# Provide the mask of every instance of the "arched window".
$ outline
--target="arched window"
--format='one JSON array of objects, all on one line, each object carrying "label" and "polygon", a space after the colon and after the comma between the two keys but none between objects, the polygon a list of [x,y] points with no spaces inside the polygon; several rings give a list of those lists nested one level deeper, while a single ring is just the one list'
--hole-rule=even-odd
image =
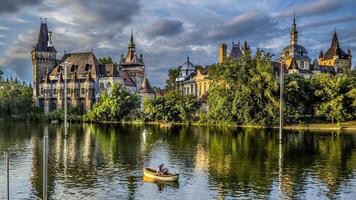
[{"label": "arched window", "polygon": [[289,56],[289,52],[287,50],[285,53],[285,57],[288,57]]},{"label": "arched window", "polygon": [[300,68],[303,69],[304,67],[304,62],[302,60],[300,63]]}]

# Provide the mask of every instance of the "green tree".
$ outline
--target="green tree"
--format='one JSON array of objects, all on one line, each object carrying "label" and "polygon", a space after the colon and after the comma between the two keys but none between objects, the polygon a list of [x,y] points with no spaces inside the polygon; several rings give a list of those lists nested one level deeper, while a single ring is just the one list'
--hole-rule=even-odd
[{"label": "green tree", "polygon": [[139,104],[139,99],[137,95],[131,94],[129,90],[120,84],[118,83],[114,83],[109,94],[105,92],[102,93],[99,102],[94,106],[93,110],[88,113],[85,118],[89,119],[91,121],[111,121],[120,120],[132,111],[138,108]]},{"label": "green tree", "polygon": [[271,61],[269,57],[265,57],[260,54],[256,54],[253,58],[248,51],[244,56],[236,61],[228,60],[222,64],[216,64],[209,67],[209,73],[210,79],[212,79],[213,85],[208,95],[208,100],[210,111],[209,116],[214,120],[218,120],[223,121],[224,119],[231,120],[239,124],[262,125],[271,125],[277,122],[278,116],[278,83],[272,73],[271,68]]},{"label": "green tree", "polygon": [[168,72],[168,79],[166,80],[166,84],[165,88],[168,90],[174,90],[176,86],[176,79],[179,75],[179,74],[181,67],[179,66],[180,67],[169,69]]},{"label": "green tree", "polygon": [[166,121],[185,122],[192,120],[193,115],[198,108],[198,101],[194,96],[188,95],[183,96],[178,94],[176,91],[172,91],[164,96],[160,96],[155,99],[147,99],[144,103],[144,113],[147,120],[156,121],[163,121],[168,122]]},{"label": "green tree", "polygon": [[3,82],[5,81],[1,82],[0,83],[0,115],[4,117],[9,116],[7,117],[14,116],[21,116],[31,112],[33,108],[32,93],[32,88],[14,81],[9,81]]},{"label": "green tree", "polygon": [[316,74],[311,77],[311,81],[313,85],[314,89],[315,102],[314,103],[320,115],[325,117],[332,122],[337,121],[337,122],[347,120],[353,118],[352,114],[355,110],[352,99],[354,91],[353,90],[356,86],[356,82],[354,76],[344,75],[339,75],[333,76],[329,74],[324,73],[322,74]]},{"label": "green tree", "polygon": [[113,64],[117,65],[117,63],[114,63],[111,57],[110,56],[108,57],[103,57],[99,58],[99,62],[103,64]]},{"label": "green tree", "polygon": [[286,114],[288,118],[298,118],[298,116],[306,114],[306,113],[312,109],[311,106],[314,100],[313,88],[312,87],[310,79],[306,78],[299,74],[294,73],[296,74],[290,74],[285,77],[285,88],[284,92],[285,96],[285,104]]}]

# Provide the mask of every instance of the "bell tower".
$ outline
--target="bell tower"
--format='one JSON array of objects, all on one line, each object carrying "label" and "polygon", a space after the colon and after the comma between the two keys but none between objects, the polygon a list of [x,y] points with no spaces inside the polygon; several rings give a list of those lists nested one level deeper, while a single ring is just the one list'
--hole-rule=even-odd
[{"label": "bell tower", "polygon": [[53,45],[52,40],[52,32],[48,30],[47,19],[41,19],[41,23],[37,42],[31,51],[33,67],[33,84],[34,88],[33,93],[37,106],[39,106],[38,97],[40,96],[39,85],[42,79],[46,77],[46,76],[56,64],[57,63],[56,54],[57,52]]}]

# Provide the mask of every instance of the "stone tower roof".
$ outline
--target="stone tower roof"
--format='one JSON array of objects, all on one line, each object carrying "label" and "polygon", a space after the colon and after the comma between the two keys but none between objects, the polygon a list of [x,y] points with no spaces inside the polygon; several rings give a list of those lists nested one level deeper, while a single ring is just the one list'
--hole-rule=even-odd
[{"label": "stone tower roof", "polygon": [[57,52],[53,45],[52,46],[51,35],[52,33],[48,31],[48,27],[46,22],[41,22],[39,34],[38,38],[37,43],[34,47],[33,49],[36,51],[45,52],[52,52],[56,53]]},{"label": "stone tower roof", "polygon": [[145,77],[141,85],[141,87],[139,91],[141,93],[154,93],[153,89],[152,89],[150,84],[147,78]]},{"label": "stone tower roof", "polygon": [[340,47],[336,31],[335,31],[333,35],[333,37],[331,45],[327,52],[325,53],[324,58],[327,59],[332,59],[334,55],[335,56],[339,56],[339,58],[346,59],[350,56],[349,55],[343,51]]}]

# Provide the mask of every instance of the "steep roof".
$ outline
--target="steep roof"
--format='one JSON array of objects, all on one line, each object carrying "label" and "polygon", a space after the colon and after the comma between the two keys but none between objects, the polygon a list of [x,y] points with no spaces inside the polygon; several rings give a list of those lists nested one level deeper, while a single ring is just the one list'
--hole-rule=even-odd
[{"label": "steep roof", "polygon": [[325,52],[324,58],[327,59],[332,59],[334,55],[335,56],[339,56],[339,58],[346,59],[350,56],[349,55],[343,51],[340,47],[338,39],[337,34],[338,33],[334,32],[332,42],[330,47],[326,53]]},{"label": "steep roof", "polygon": [[49,46],[48,44],[49,40],[49,37],[48,32],[49,34],[47,23],[45,23],[41,22],[40,29],[38,37],[37,43],[34,47],[34,50],[44,52],[52,52],[56,53],[57,52],[53,45]]},{"label": "steep roof", "polygon": [[141,93],[154,93],[153,89],[152,89],[150,84],[147,78],[145,77],[141,85],[141,87],[139,91]]},{"label": "steep roof", "polygon": [[123,70],[119,70],[119,74],[122,79],[123,82],[125,86],[130,86],[135,87],[136,85],[131,78],[128,72]]},{"label": "steep roof", "polygon": [[240,47],[240,41],[238,44],[234,44],[233,42],[232,47],[229,57],[233,59],[237,59],[243,56],[243,53]]},{"label": "steep roof", "polygon": [[293,57],[290,65],[289,65],[288,69],[299,69],[298,65],[295,59]]},{"label": "steep roof", "polygon": [[61,71],[64,75],[64,72],[61,66],[64,66],[66,62],[67,64],[67,76],[71,75],[75,72],[76,72],[79,79],[87,78],[86,77],[89,71],[94,78],[96,78],[96,76],[100,76],[99,71],[99,62],[96,58],[93,52],[84,52],[82,53],[68,53],[63,56],[58,65],[53,68],[50,73],[50,76],[58,76]]}]

